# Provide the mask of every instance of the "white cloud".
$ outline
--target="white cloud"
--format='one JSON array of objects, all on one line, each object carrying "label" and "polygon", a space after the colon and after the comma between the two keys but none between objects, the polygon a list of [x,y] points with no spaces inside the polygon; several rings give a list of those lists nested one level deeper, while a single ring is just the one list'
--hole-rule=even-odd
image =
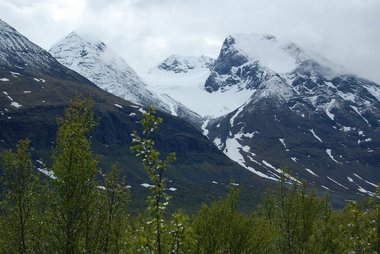
[{"label": "white cloud", "polygon": [[318,0],[270,0],[266,1],[254,0],[195,0],[191,1],[169,0],[20,0],[0,0],[0,17],[40,46],[47,49],[56,41],[75,29],[79,28],[90,31],[123,55],[126,60],[139,72],[146,70],[170,54],[196,55],[204,54],[216,57],[224,38],[230,33],[271,33],[282,39],[293,41],[305,48],[322,55],[338,64],[343,64],[347,70],[380,83],[380,73],[377,68],[380,64],[380,48],[377,43],[380,39],[380,0]]}]

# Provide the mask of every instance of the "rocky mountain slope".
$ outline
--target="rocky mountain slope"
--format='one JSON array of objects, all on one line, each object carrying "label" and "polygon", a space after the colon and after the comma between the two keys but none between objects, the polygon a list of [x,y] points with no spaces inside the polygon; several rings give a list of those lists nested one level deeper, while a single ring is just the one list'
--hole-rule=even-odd
[{"label": "rocky mountain slope", "polygon": [[[51,151],[54,144],[57,129],[56,118],[62,116],[64,109],[75,96],[94,99],[94,111],[98,124],[92,136],[92,145],[95,153],[102,156],[101,171],[107,171],[112,163],[119,162],[120,166],[127,177],[132,193],[132,199],[131,210],[144,207],[147,190],[147,177],[140,163],[130,151],[131,137],[131,132],[140,128],[138,123],[145,108],[104,91],[82,76],[62,65],[47,52],[31,42],[0,19],[0,53],[2,57],[0,65],[0,150],[13,147],[20,138],[30,138],[33,146],[32,152],[36,167],[45,172],[39,161],[43,161],[49,168]],[[173,196],[172,204],[176,207],[180,207],[190,210],[198,209],[201,202],[207,202],[225,193],[227,189],[226,185],[232,177],[242,187],[243,207],[247,208],[253,206],[267,183],[231,161],[194,127],[179,118],[163,112],[157,114],[164,118],[164,122],[154,137],[160,151],[165,153],[173,151],[177,153],[178,162],[166,173]]]},{"label": "rocky mountain slope", "polygon": [[373,82],[351,75],[344,75],[322,64],[307,54],[294,43],[282,43],[272,36],[237,34],[226,38],[220,53],[205,84],[204,88],[211,93],[235,94],[236,89],[239,93],[250,94],[250,98],[232,112],[216,119],[211,120],[206,127],[208,136],[216,146],[232,159],[261,177],[277,181],[282,168],[288,168],[291,175],[301,179],[305,179],[320,188],[334,192],[372,195],[380,178],[378,172],[380,165],[380,86]]}]

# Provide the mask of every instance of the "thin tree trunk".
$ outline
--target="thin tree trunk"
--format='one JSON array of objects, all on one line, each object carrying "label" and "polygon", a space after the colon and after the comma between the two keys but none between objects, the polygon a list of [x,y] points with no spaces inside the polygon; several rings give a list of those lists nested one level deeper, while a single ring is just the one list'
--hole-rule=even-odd
[{"label": "thin tree trunk", "polygon": [[158,254],[161,254],[161,237],[160,232],[161,234],[160,222],[160,218],[159,214],[160,212],[159,210],[160,196],[157,192],[156,199],[156,228],[157,244],[157,248]]},{"label": "thin tree trunk", "polygon": [[380,211],[379,206],[376,207],[377,213],[377,253],[380,253]]}]

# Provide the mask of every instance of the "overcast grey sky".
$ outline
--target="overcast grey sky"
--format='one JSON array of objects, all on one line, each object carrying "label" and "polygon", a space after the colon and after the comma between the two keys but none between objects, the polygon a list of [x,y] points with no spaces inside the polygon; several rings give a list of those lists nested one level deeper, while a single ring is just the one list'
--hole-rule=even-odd
[{"label": "overcast grey sky", "polygon": [[193,55],[205,54],[217,58],[223,40],[228,34],[239,33],[270,33],[281,39],[295,42],[304,48],[320,54],[338,64],[342,64],[349,71],[380,83],[380,0],[0,0],[0,17],[37,44],[46,49],[70,32],[78,28],[91,32],[123,56],[129,64],[139,72],[145,71],[170,54]]}]

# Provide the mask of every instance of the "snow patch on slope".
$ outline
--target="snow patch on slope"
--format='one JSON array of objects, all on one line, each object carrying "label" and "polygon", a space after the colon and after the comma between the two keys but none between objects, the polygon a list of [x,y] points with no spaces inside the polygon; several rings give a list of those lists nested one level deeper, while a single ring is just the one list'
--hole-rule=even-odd
[{"label": "snow patch on slope", "polygon": [[285,138],[279,138],[279,140],[283,145],[286,150],[287,146],[286,148]]},{"label": "snow patch on slope", "polygon": [[342,163],[338,161],[333,157],[331,149],[327,149],[325,150],[328,155],[330,158],[330,159],[339,164],[343,164]]},{"label": "snow patch on slope", "polygon": [[313,135],[319,142],[323,143],[320,137],[318,136],[317,135],[313,129],[309,129],[309,130]]},{"label": "snow patch on slope", "polygon": [[[226,142],[225,143],[225,148],[223,151],[229,158],[258,176],[264,178],[276,181],[278,181],[278,179],[271,176],[269,176],[259,171],[254,169],[253,167],[247,165],[243,156],[241,153],[241,151],[248,153],[250,148],[248,146],[244,146],[240,144],[238,140],[241,140],[242,137],[247,136],[251,136],[251,134],[250,133],[246,134],[239,132],[240,133],[234,135],[234,137],[227,138]],[[255,156],[256,155],[252,153],[250,154],[246,154],[249,159],[255,161],[249,155]],[[261,163],[255,162],[259,165]]]},{"label": "snow patch on slope", "polygon": [[237,111],[230,119],[230,126],[233,127],[234,125],[234,121],[237,116],[243,111],[245,103],[244,105],[243,103],[243,105],[239,107]]},{"label": "snow patch on slope", "polygon": [[37,160],[35,161],[39,164],[36,168],[38,171],[52,179],[57,179],[57,178],[54,173],[54,172],[46,167],[42,161],[43,160]]},{"label": "snow patch on slope", "polygon": [[337,100],[333,99],[328,103],[327,103],[325,107],[325,111],[328,117],[332,120],[336,119],[335,118],[335,116],[332,112],[331,114],[331,109],[335,106],[336,102],[336,101]]},{"label": "snow patch on slope", "polygon": [[288,174],[282,171],[282,170],[275,167],[268,162],[264,160],[262,160],[262,163],[266,166],[280,174],[282,174],[287,178],[293,181],[294,182],[296,182],[300,184],[301,182],[296,179]]},{"label": "snow patch on slope", "polygon": [[341,187],[345,189],[347,189],[349,188],[340,183],[328,176],[327,175],[327,179],[328,179]]},{"label": "snow patch on slope", "polygon": [[215,138],[213,142],[218,148],[219,149],[221,150],[223,146],[223,144],[220,138]]},{"label": "snow patch on slope", "polygon": [[319,177],[316,173],[314,173],[311,169],[305,168],[306,171],[312,175]]},{"label": "snow patch on slope", "polygon": [[15,107],[16,108],[20,108],[22,105],[17,102],[13,101],[12,103],[11,101],[11,106]]},{"label": "snow patch on slope", "polygon": [[14,101],[12,97],[10,97],[8,93],[5,91],[1,92],[11,101],[13,102]]},{"label": "snow patch on slope", "polygon": [[357,190],[362,193],[366,194],[370,196],[374,196],[376,194],[372,192],[365,189],[359,185],[357,184],[358,189]]},{"label": "snow patch on slope", "polygon": [[210,120],[211,119],[206,119],[203,123],[201,127],[202,131],[203,131],[203,135],[207,137],[209,132],[209,130],[207,128],[208,124]]},{"label": "snow patch on slope", "polygon": [[364,179],[357,174],[353,173],[354,177],[355,175],[356,177],[370,185],[371,185],[376,188],[379,186],[375,184]]},{"label": "snow patch on slope", "polygon": [[351,108],[365,121],[370,128],[372,126],[370,125],[368,120],[361,114],[357,107],[350,105]]}]

